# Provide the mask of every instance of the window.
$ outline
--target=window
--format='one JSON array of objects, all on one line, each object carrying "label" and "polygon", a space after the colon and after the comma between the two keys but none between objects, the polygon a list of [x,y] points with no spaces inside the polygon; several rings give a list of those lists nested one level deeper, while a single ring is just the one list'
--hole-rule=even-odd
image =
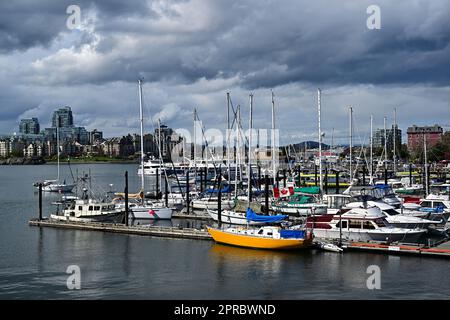
[{"label": "window", "polygon": [[91,211],[93,210],[93,206],[89,206],[88,210]]},{"label": "window", "polygon": [[393,216],[399,214],[399,212],[393,209],[387,209],[389,210],[384,210],[384,212],[391,216]]},{"label": "window", "polygon": [[258,234],[261,235],[263,234],[263,229],[259,230]]},{"label": "window", "polygon": [[431,201],[424,201],[421,203],[421,207],[432,207]]},{"label": "window", "polygon": [[81,211],[83,210],[83,207],[81,206],[79,206],[78,210]]},{"label": "window", "polygon": [[376,229],[374,225],[373,225],[371,221],[364,221],[363,224],[363,229]]},{"label": "window", "polygon": [[95,206],[94,209],[94,211],[99,211],[100,210],[100,206]]},{"label": "window", "polygon": [[337,228],[341,228],[340,227],[341,222],[342,222],[342,229],[346,229],[347,227],[347,221],[345,220],[342,221],[339,221],[336,225]]},{"label": "window", "polygon": [[349,220],[349,228],[356,229],[361,229],[361,221],[357,220]]},{"label": "window", "polygon": [[272,236],[274,234],[272,232],[268,232],[267,234],[268,236]]}]

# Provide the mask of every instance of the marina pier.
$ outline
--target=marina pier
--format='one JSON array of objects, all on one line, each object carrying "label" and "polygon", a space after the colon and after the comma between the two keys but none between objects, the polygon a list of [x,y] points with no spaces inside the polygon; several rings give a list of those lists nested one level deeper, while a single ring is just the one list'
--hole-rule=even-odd
[{"label": "marina pier", "polygon": [[[144,225],[138,225],[128,226],[121,224],[90,222],[70,222],[60,221],[44,218],[43,219],[35,218],[29,220],[29,225],[36,227],[46,227],[67,229],[105,232],[132,235],[197,240],[213,240],[211,236],[207,231],[205,227],[201,229],[178,227],[168,227]],[[435,257],[450,258],[450,241],[446,240],[442,242],[430,243],[430,246],[395,243],[361,242],[347,241],[342,243],[342,247],[345,251],[360,252],[369,252],[398,255],[400,254],[421,256],[426,257]],[[178,213],[173,216],[182,219],[186,219],[207,220],[209,218],[202,214],[182,214]],[[322,239],[315,238],[316,244],[321,243]]]}]

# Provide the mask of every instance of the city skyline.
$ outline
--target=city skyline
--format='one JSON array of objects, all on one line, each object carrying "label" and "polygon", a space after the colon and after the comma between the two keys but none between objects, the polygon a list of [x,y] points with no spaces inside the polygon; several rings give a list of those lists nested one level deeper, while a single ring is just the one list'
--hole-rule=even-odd
[{"label": "city skyline", "polygon": [[[254,93],[254,126],[267,129],[270,121],[271,89],[275,94],[276,116],[284,144],[313,140],[317,136],[316,91],[319,86],[322,90],[322,129],[326,134],[325,141],[330,141],[332,129],[337,142],[344,143],[348,136],[348,106],[354,107],[355,134],[359,134],[362,143],[368,135],[370,114],[374,114],[374,128],[381,127],[386,115],[390,125],[393,120],[393,108],[397,109],[399,127],[406,128],[411,124],[449,126],[450,85],[447,76],[450,70],[450,30],[445,13],[450,10],[450,4],[445,1],[396,1],[377,1],[381,14],[380,30],[367,28],[369,1],[345,2],[341,5],[329,6],[327,2],[289,1],[261,3],[257,1],[217,1],[213,2],[191,1],[148,2],[138,0],[111,6],[105,1],[77,0],[81,15],[80,24],[71,29],[67,27],[69,1],[37,3],[23,0],[22,10],[16,11],[13,19],[4,3],[0,5],[5,34],[0,55],[0,65],[4,71],[0,77],[0,134],[10,134],[17,130],[16,122],[22,118],[38,117],[44,127],[50,122],[49,113],[56,106],[71,105],[81,127],[104,128],[106,137],[139,130],[137,79],[143,76],[146,127],[153,128],[149,120],[160,118],[174,128],[191,128],[192,110],[196,109],[207,128],[225,129],[226,113],[226,93],[230,92],[234,104],[242,106],[244,120],[248,118],[248,93]],[[27,21],[23,27],[17,28],[17,21]],[[41,24],[42,18],[50,24]]]}]

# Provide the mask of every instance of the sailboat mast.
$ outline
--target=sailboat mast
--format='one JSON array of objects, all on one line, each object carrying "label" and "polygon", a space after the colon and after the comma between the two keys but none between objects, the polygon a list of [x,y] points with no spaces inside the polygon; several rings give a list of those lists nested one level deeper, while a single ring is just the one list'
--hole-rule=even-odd
[{"label": "sailboat mast", "polygon": [[323,189],[322,168],[322,142],[321,121],[321,92],[320,87],[317,91],[318,113],[318,126],[319,156],[319,181],[320,191],[322,195],[323,193]]},{"label": "sailboat mast", "polygon": [[57,180],[59,183],[60,177],[60,151],[59,134],[59,117],[58,115],[56,131],[57,139]]},{"label": "sailboat mast", "polygon": [[350,105],[349,110],[350,130],[350,148],[349,152],[350,162],[349,166],[350,176],[350,185],[352,185],[353,181],[353,170],[352,166],[353,156],[352,152],[353,146],[353,109]]},{"label": "sailboat mast", "polygon": [[428,196],[429,192],[428,175],[428,167],[427,150],[426,137],[425,132],[423,136],[424,146],[424,163],[425,181],[425,192],[426,192],[425,196]]},{"label": "sailboat mast", "polygon": [[[237,189],[238,183],[238,161],[240,149],[239,146],[239,126],[237,121],[236,130],[236,134],[237,140],[236,138],[235,158],[235,162],[234,160],[235,166],[235,198],[237,198],[238,194],[238,187]],[[236,109],[237,114],[238,118],[240,114],[240,106],[237,106],[237,111]],[[235,115],[235,120],[238,121],[236,118],[236,116]]]},{"label": "sailboat mast", "polygon": [[272,149],[271,153],[272,155],[272,163],[273,181],[273,185],[276,185],[276,172],[275,153],[275,112],[274,95],[273,91],[271,91],[272,113],[272,137],[271,135]]},{"label": "sailboat mast", "polygon": [[227,181],[231,181],[231,177],[230,160],[230,95],[228,91],[227,94],[227,129],[226,136],[227,134],[226,147],[227,161],[228,177]]},{"label": "sailboat mast", "polygon": [[[138,79],[139,91],[139,96],[140,116],[140,132],[141,140],[140,138],[141,158],[141,187],[143,193],[144,191],[145,184],[144,167],[144,151],[143,130],[143,106],[142,85],[142,79]],[[144,201],[144,198],[142,198],[142,201]]]},{"label": "sailboat mast", "polygon": [[384,117],[384,143],[385,159],[385,167],[387,164],[387,158],[388,160],[387,153],[387,132],[386,123],[387,119],[388,118]]},{"label": "sailboat mast", "polygon": [[249,123],[249,132],[248,159],[248,168],[247,172],[248,180],[248,203],[250,207],[251,199],[251,191],[252,187],[251,178],[251,157],[252,137],[252,127],[253,127],[252,123],[253,119],[252,119],[253,99],[253,94],[251,93],[249,97],[250,110]]},{"label": "sailboat mast", "polygon": [[371,115],[370,118],[370,161],[369,167],[370,169],[370,184],[373,184],[373,115]]},{"label": "sailboat mast", "polygon": [[193,130],[194,135],[193,140],[193,153],[194,151],[193,159],[194,163],[195,179],[196,177],[196,141],[196,124],[197,112],[195,107],[194,109]]},{"label": "sailboat mast", "polygon": [[393,166],[394,176],[395,178],[396,168],[396,142],[397,124],[397,111],[395,107],[394,109],[394,125],[392,134],[393,136]]}]

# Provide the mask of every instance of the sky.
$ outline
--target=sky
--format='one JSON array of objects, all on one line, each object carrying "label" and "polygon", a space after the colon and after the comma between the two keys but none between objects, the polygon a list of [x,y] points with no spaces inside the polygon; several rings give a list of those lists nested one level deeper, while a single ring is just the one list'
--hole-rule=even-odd
[{"label": "sky", "polygon": [[[128,0],[93,1],[89,0],[17,0],[0,2],[0,134],[17,133],[19,118],[38,117],[42,128],[50,125],[52,111],[66,105],[72,107],[76,124],[91,130],[95,128],[103,131],[106,137],[119,136],[139,131],[139,105],[137,79],[144,78],[145,131],[153,131],[157,119],[173,128],[191,129],[195,107],[206,129],[226,129],[227,109],[226,93],[229,92],[234,106],[241,105],[243,125],[247,126],[249,114],[249,94],[253,92],[254,128],[269,129],[271,125],[271,89],[275,96],[276,124],[283,144],[317,139],[317,88],[322,89],[322,129],[325,143],[347,143],[349,133],[349,105],[354,109],[355,144],[368,142],[371,113],[374,118],[374,128],[382,128],[384,116],[391,126],[395,107],[399,126],[405,132],[408,126],[441,124],[446,130],[450,127],[450,2],[446,0],[349,1],[259,0]],[[377,5],[380,11],[379,29],[369,28],[367,20],[373,19],[373,11],[367,11],[370,5]],[[80,10],[79,22],[68,8],[75,4]]]}]

